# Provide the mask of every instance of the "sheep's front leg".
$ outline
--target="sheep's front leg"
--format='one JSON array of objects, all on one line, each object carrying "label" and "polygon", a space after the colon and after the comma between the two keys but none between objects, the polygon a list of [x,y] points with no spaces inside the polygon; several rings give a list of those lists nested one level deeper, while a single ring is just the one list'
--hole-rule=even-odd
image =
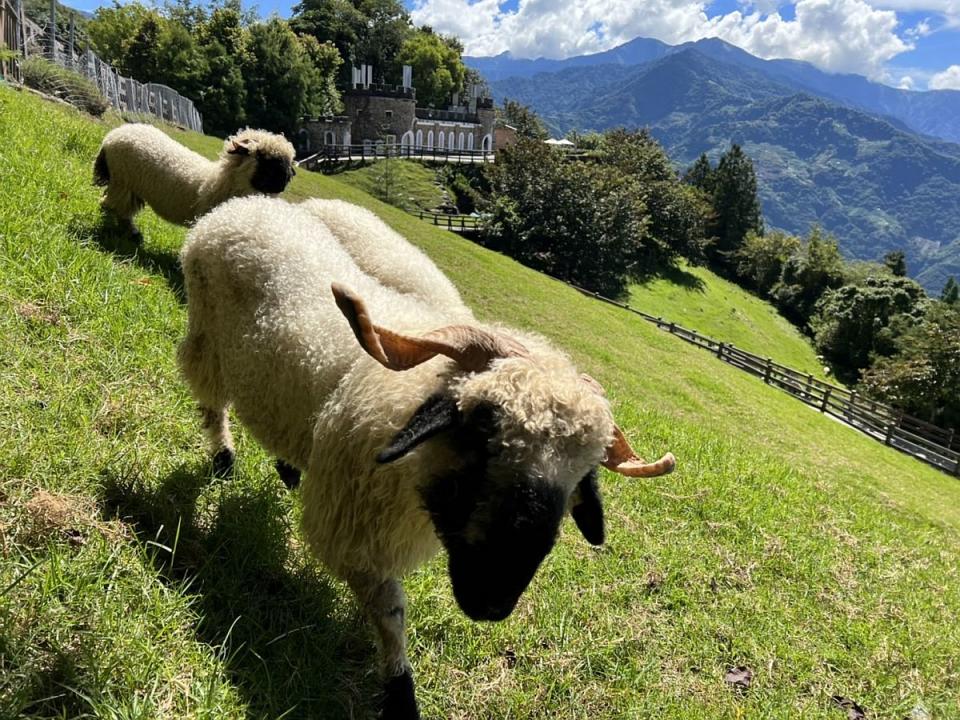
[{"label": "sheep's front leg", "polygon": [[406,597],[398,580],[391,578],[385,580],[366,575],[361,575],[351,579],[350,584],[366,614],[376,629],[384,678],[384,693],[380,717],[384,720],[419,720],[420,716],[417,706],[411,667],[406,655],[405,622]]},{"label": "sheep's front leg", "polygon": [[213,469],[213,474],[217,477],[225,477],[232,471],[235,458],[233,439],[229,428],[228,411],[227,407],[216,409],[201,407],[202,421],[202,428],[211,446]]}]

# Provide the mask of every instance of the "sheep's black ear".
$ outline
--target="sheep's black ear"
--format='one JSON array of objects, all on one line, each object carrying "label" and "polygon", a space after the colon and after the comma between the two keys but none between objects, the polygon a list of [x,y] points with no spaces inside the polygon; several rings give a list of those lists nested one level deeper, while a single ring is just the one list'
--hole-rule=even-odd
[{"label": "sheep's black ear", "polygon": [[605,538],[604,519],[602,503],[597,478],[597,470],[593,469],[578,483],[571,497],[570,503],[571,507],[570,512],[577,526],[586,540],[593,545],[602,545]]},{"label": "sheep's black ear", "polygon": [[401,458],[421,443],[443,431],[458,424],[461,416],[455,400],[448,395],[437,393],[429,397],[414,413],[406,425],[392,440],[389,446],[380,452],[376,458],[378,463],[387,463]]}]

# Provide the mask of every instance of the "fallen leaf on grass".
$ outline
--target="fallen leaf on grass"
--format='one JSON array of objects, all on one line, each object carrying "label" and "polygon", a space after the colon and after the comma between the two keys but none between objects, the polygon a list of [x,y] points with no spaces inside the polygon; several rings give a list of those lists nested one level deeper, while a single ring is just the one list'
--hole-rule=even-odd
[{"label": "fallen leaf on grass", "polygon": [[832,698],[833,702],[841,709],[846,709],[848,720],[863,720],[867,717],[866,710],[854,701],[835,694]]},{"label": "fallen leaf on grass", "polygon": [[55,310],[48,310],[37,304],[28,302],[20,304],[15,307],[15,311],[18,316],[25,320],[53,325],[59,324],[60,314]]},{"label": "fallen leaf on grass", "polygon": [[732,668],[727,671],[724,677],[724,681],[740,692],[745,692],[750,686],[752,681],[753,673],[749,667],[743,666],[738,666]]}]

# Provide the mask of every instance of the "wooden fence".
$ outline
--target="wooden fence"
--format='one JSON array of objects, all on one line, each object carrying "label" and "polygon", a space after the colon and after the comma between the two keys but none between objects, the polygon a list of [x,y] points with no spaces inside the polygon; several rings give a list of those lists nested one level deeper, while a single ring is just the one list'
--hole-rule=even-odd
[{"label": "wooden fence", "polygon": [[470,233],[479,231],[481,224],[480,218],[474,215],[456,215],[430,212],[420,210],[417,215],[418,218],[430,222],[434,225],[458,233]]},{"label": "wooden fence", "polygon": [[570,285],[583,294],[632,312],[668,332],[715,355],[719,359],[762,380],[768,384],[783,390],[802,402],[859,430],[871,437],[948,473],[960,477],[960,434],[952,429],[945,429],[906,414],[901,410],[863,397],[858,393],[827,382],[775,362],[770,357],[762,357],[708,337],[691,330],[576,286]]},{"label": "wooden fence", "polygon": [[[0,0],[0,30],[3,44],[22,58],[41,56],[90,79],[114,108],[124,112],[152,115],[176,125],[202,133],[202,117],[191,100],[162,84],[139,82],[121,75],[88,48],[82,51],[78,48],[73,32],[63,35],[53,35],[23,15],[21,0]],[[17,82],[23,81],[19,60],[0,64],[3,78]]]}]

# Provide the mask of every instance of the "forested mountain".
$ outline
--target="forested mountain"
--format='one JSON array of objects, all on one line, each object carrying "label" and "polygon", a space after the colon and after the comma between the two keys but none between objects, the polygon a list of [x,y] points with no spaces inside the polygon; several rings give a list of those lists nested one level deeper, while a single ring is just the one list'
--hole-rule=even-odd
[{"label": "forested mountain", "polygon": [[[500,91],[499,81],[512,78],[530,78],[539,73],[553,73],[575,68],[592,68],[605,65],[628,66],[638,65],[691,49],[720,62],[751,70],[798,91],[819,95],[848,106],[896,118],[915,131],[955,142],[960,142],[960,91],[946,90],[919,92],[897,89],[851,74],[836,74],[825,72],[806,62],[785,59],[763,60],[719,39],[713,38],[672,46],[649,38],[637,38],[609,51],[559,60],[513,58],[508,52],[492,57],[465,57],[464,61],[481,72]],[[598,72],[597,77],[616,77],[624,68],[610,68]]]},{"label": "forested mountain", "polygon": [[755,160],[764,214],[770,226],[801,234],[817,223],[838,236],[842,249],[851,257],[876,260],[892,249],[906,249],[910,274],[937,293],[949,275],[960,272],[960,145],[919,135],[897,120],[870,114],[797,89],[793,83],[742,63],[725,63],[693,46],[636,66],[604,65],[565,68],[559,72],[492,82],[495,94],[531,105],[556,132],[624,126],[647,126],[665,146],[678,167],[686,167],[703,152],[714,159],[735,141]]}]

